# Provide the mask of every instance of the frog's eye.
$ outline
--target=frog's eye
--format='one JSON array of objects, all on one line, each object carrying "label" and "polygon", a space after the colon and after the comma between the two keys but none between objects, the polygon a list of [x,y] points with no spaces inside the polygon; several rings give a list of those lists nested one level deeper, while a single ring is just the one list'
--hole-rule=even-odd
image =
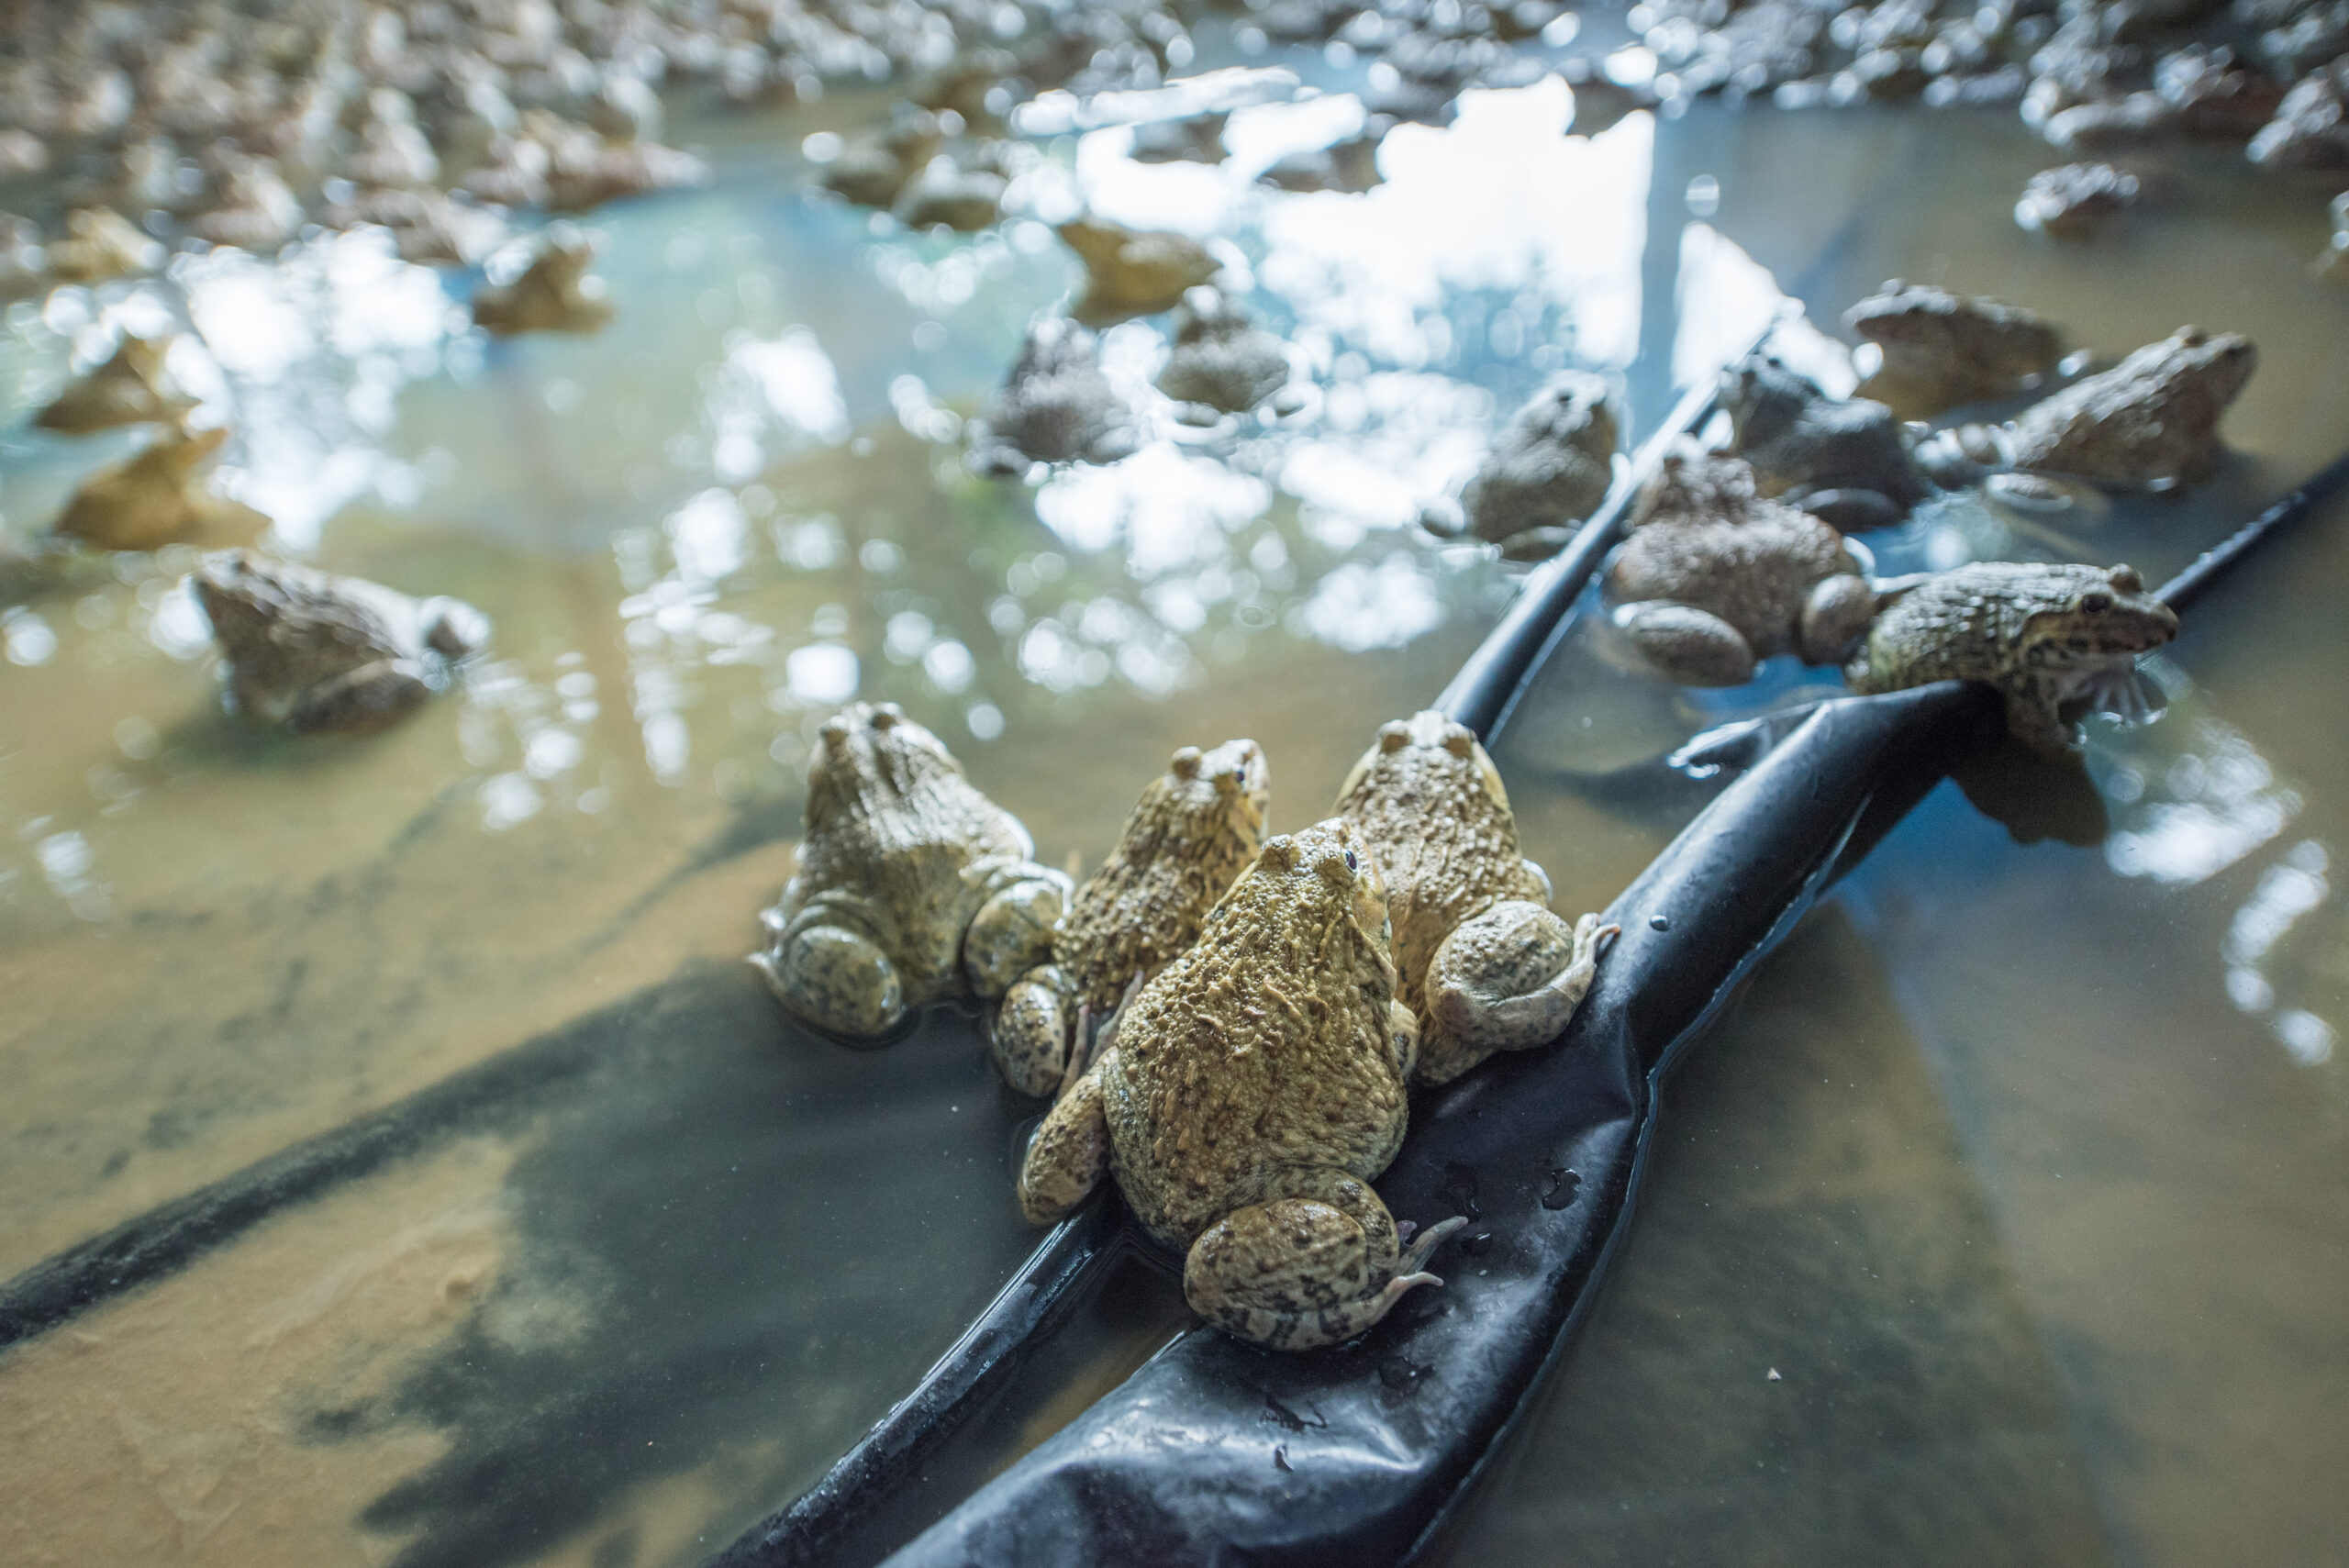
[{"label": "frog's eye", "polygon": [[2091,591],[2082,596],[2079,607],[2084,614],[2099,615],[2110,610],[2114,601],[2110,594],[2100,591]]},{"label": "frog's eye", "polygon": [[1358,863],[1355,852],[1350,848],[1343,851],[1344,862],[1349,872],[1355,872],[1358,868]]}]

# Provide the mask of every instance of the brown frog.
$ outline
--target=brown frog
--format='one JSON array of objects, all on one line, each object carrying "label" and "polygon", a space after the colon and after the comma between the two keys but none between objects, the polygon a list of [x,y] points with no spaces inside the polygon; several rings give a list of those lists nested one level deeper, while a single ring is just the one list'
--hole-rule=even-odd
[{"label": "brown frog", "polygon": [[81,434],[130,424],[175,422],[196,406],[173,385],[163,367],[171,346],[170,339],[151,339],[127,332],[108,360],[70,385],[35,418],[39,427],[65,433]]},{"label": "brown frog", "polygon": [[1810,663],[1837,663],[1867,626],[1876,602],[1863,569],[1836,529],[1789,505],[1760,498],[1752,469],[1738,458],[1703,457],[1686,450],[1668,453],[1635,504],[1630,535],[1610,559],[1605,575],[1606,591],[1618,603],[1612,617],[1641,652],[1679,682],[1698,685],[1736,685],[1752,680],[1757,661],[1791,651]]},{"label": "brown frog", "polygon": [[2145,590],[2132,568],[1988,562],[1963,566],[1887,592],[1887,603],[1845,673],[1854,691],[1885,693],[1952,678],[1987,682],[2002,692],[2009,731],[2038,751],[2060,754],[2071,750],[2077,737],[2073,718],[2084,707],[2139,716],[2147,706],[2136,673],[2136,657],[2170,641],[2177,630],[2176,614]]},{"label": "brown frog", "polygon": [[1173,318],[1173,350],[1156,384],[1169,398],[1224,414],[1242,414],[1278,395],[1288,384],[1292,369],[1283,339],[1252,325],[1246,310],[1218,289],[1203,284],[1186,292]]},{"label": "brown frog", "polygon": [[1179,233],[1134,229],[1087,217],[1059,225],[1056,232],[1081,258],[1086,269],[1086,287],[1070,314],[1089,326],[1105,326],[1131,317],[1173,309],[1191,287],[1210,282],[1221,265],[1199,242]]},{"label": "brown frog", "polygon": [[445,684],[452,663],[486,645],[487,620],[470,606],[442,596],[420,600],[363,579],[334,575],[236,550],[209,558],[193,576],[195,593],[228,662],[228,690],[238,713],[259,721],[280,724],[295,732],[373,732],[404,716]]},{"label": "brown frog", "polygon": [[58,534],[112,550],[150,550],[173,543],[233,544],[250,542],[269,527],[269,518],[251,508],[211,492],[204,470],[229,434],[224,427],[193,431],[173,425],[136,456],[92,474],[77,488],[53,527]]},{"label": "brown frog", "polygon": [[810,769],[798,867],[775,905],[762,913],[764,946],[751,957],[787,1013],[851,1041],[878,1040],[922,1006],[952,996],[1000,997],[1014,979],[1045,962],[1070,891],[1066,876],[1032,862],[1032,841],[1020,823],[973,786],[942,743],[893,704],[857,703],[825,722]]},{"label": "brown frog", "polygon": [[1901,423],[1887,405],[1866,398],[1837,398],[1769,353],[1757,351],[1723,373],[1720,399],[1734,429],[1731,450],[1751,464],[1763,495],[1780,497],[1846,533],[1896,523],[1932,490],[1918,463]]},{"label": "brown frog", "polygon": [[1106,1021],[1130,985],[1155,973],[1195,940],[1210,909],[1259,849],[1269,791],[1269,769],[1256,742],[1239,739],[1205,752],[1188,746],[1174,753],[1168,772],[1145,789],[1108,858],[1079,889],[1052,940],[1050,962],[1030,972],[1008,988],[991,1031],[995,1059],[1010,1085],[1030,1095],[1051,1095],[1067,1076],[1073,1038],[1082,1052],[1091,1049],[1090,1027]]},{"label": "brown frog", "polygon": [[1529,1049],[1556,1039],[1589,989],[1601,951],[1619,929],[1588,913],[1571,924],[1548,909],[1552,888],[1541,867],[1520,855],[1513,815],[1498,772],[1469,729],[1435,711],[1423,711],[1409,720],[1386,723],[1341,790],[1336,809],[1368,842],[1385,875],[1399,1001],[1413,1013],[1419,1032],[1418,1083],[1443,1084],[1500,1051]]},{"label": "brown frog", "polygon": [[1106,464],[1130,455],[1141,440],[1131,411],[1099,368],[1095,334],[1063,318],[1047,318],[1034,326],[1007,381],[969,431],[971,466],[980,473],[1005,475],[1023,474],[1033,463],[1077,462]]},{"label": "brown frog", "polygon": [[494,335],[507,336],[537,331],[593,333],[609,323],[613,314],[603,280],[588,273],[595,248],[584,238],[551,232],[526,270],[509,284],[484,286],[473,297],[473,318]]},{"label": "brown frog", "polygon": [[1548,530],[1542,554],[1554,551],[1605,498],[1612,481],[1612,462],[1619,437],[1609,384],[1602,376],[1569,370],[1549,379],[1510,418],[1463,493],[1462,503],[1468,527],[1478,538],[1502,545],[1537,530]]},{"label": "brown frog", "polygon": [[2055,371],[2065,350],[2060,331],[2034,313],[1988,298],[1954,295],[1946,290],[1894,280],[1845,313],[1846,326],[1882,350],[1882,366],[1861,391],[1905,414],[1920,417],[1963,403],[2009,396],[2032,388]]},{"label": "brown frog", "polygon": [[1199,940],[1137,993],[1121,1012],[1113,1041],[1052,1107],[1027,1152],[1019,1186],[1023,1213],[1039,1225],[1064,1216],[1109,1173],[1151,1236],[1186,1253],[1183,1288],[1192,1308],[1227,1333],[1273,1349],[1299,1350],[1340,1342],[1370,1329],[1411,1288],[1438,1283],[1421,1265],[1463,1220],[1451,1218],[1411,1239],[1368,1185],[1392,1161],[1406,1130],[1417,1025],[1396,998],[1385,898],[1372,852],[1355,826],[1338,819],[1271,840],[1214,909]]}]

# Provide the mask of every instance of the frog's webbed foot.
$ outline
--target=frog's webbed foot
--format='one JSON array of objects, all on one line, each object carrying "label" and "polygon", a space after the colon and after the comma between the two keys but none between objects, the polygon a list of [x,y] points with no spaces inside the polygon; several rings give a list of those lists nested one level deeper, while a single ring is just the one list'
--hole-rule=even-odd
[{"label": "frog's webbed foot", "polygon": [[407,660],[380,660],[316,684],[305,691],[286,715],[287,727],[299,733],[328,731],[366,733],[384,728],[421,705],[431,693],[419,667]]},{"label": "frog's webbed foot", "polygon": [[1030,971],[1008,989],[991,1027],[992,1056],[1008,1084],[1019,1093],[1041,1097],[1063,1088],[1070,1075],[1072,1024],[1081,1034],[1085,1014],[1081,1006],[1074,1020],[1069,1017],[1069,1005],[1075,994],[1074,983],[1058,965],[1047,964]]},{"label": "frog's webbed foot", "polygon": [[1464,1220],[1455,1218],[1428,1228],[1405,1253],[1392,1216],[1367,1185],[1340,1170],[1287,1171],[1276,1181],[1276,1194],[1223,1218],[1197,1239],[1186,1258],[1184,1278],[1186,1301],[1208,1321],[1240,1339],[1282,1350],[1303,1350],[1341,1342],[1370,1329],[1411,1288],[1442,1282],[1421,1269],[1425,1261]]},{"label": "frog's webbed foot", "polygon": [[1056,1101],[1030,1144],[1019,1179],[1019,1197],[1022,1214],[1031,1224],[1051,1224],[1071,1213],[1099,1184],[1108,1170],[1109,1137],[1103,1100],[1100,1068],[1110,1059],[1106,1053],[1101,1063],[1085,1073]]},{"label": "frog's webbed foot", "polygon": [[1419,1077],[1422,1083],[1444,1083],[1498,1051],[1528,1049],[1553,1040],[1561,1032],[1591,986],[1599,955],[1620,927],[1600,925],[1597,915],[1586,914],[1571,928],[1556,914],[1525,901],[1509,899],[1459,927],[1439,946],[1430,963],[1427,981],[1432,1026],[1423,1044]]},{"label": "frog's webbed foot", "polygon": [[1613,620],[1642,655],[1676,682],[1698,686],[1729,686],[1743,684],[1753,679],[1756,659],[1744,637],[1721,617],[1695,606],[1666,600],[1647,600],[1622,605],[1613,612]]},{"label": "frog's webbed foot", "polygon": [[1847,573],[1829,577],[1813,585],[1807,595],[1798,627],[1798,651],[1806,662],[1813,664],[1839,663],[1866,632],[1876,610],[1876,595],[1865,576]]},{"label": "frog's webbed foot", "polygon": [[1063,874],[1041,866],[1022,863],[1015,876],[986,897],[965,933],[963,949],[963,970],[974,994],[984,999],[1002,996],[1017,978],[1049,961],[1052,936],[1070,898],[1070,883]]},{"label": "frog's webbed foot", "polygon": [[772,908],[761,916],[769,941],[747,961],[763,974],[785,1012],[820,1029],[852,1040],[875,1040],[888,1033],[907,1014],[902,984],[894,964],[870,939],[842,927],[811,921],[788,927]]}]

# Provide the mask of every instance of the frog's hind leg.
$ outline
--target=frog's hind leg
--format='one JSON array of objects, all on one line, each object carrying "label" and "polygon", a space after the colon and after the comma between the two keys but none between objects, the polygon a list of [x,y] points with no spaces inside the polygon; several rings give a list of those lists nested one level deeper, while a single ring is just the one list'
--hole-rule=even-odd
[{"label": "frog's hind leg", "polygon": [[1019,1198],[1023,1216],[1032,1224],[1052,1224],[1074,1210],[1100,1183],[1108,1169],[1109,1138],[1101,1083],[1101,1071],[1112,1058],[1112,1051],[1082,1076],[1052,1107],[1029,1146],[1019,1179]]},{"label": "frog's hind leg", "polygon": [[382,728],[416,708],[430,695],[430,687],[411,661],[382,659],[322,683],[306,691],[287,715],[287,727],[299,733],[322,732],[364,733]]},{"label": "frog's hind leg", "polygon": [[1046,964],[1030,971],[1008,988],[991,1025],[990,1039],[993,1058],[1008,1084],[1021,1094],[1042,1097],[1062,1087],[1071,1061],[1071,1036],[1079,1020],[1070,1016],[1077,987],[1059,965]]},{"label": "frog's hind leg", "polygon": [[889,1032],[907,1014],[902,983],[895,966],[874,942],[852,929],[805,917],[786,925],[771,908],[761,915],[768,942],[747,961],[760,972],[786,1012],[817,1028],[853,1040],[876,1040]]},{"label": "frog's hind leg", "polygon": [[1419,1078],[1421,1083],[1444,1083],[1498,1051],[1527,1049],[1552,1040],[1563,1030],[1592,984],[1600,952],[1620,928],[1601,925],[1596,914],[1586,914],[1571,927],[1558,915],[1527,901],[1508,899],[1462,925],[1442,942],[1430,962],[1427,982],[1431,1025],[1422,1041]]},{"label": "frog's hind leg", "polygon": [[1021,863],[985,898],[966,931],[963,946],[963,965],[973,993],[983,999],[1001,997],[1018,978],[1050,960],[1052,938],[1072,894],[1067,877],[1040,865]]},{"label": "frog's hind leg", "polygon": [[1275,1176],[1267,1197],[1223,1218],[1197,1239],[1186,1258],[1184,1279],[1186,1300],[1204,1318],[1238,1338],[1281,1350],[1303,1350],[1341,1342],[1370,1329],[1411,1288],[1442,1282],[1419,1267],[1441,1242],[1466,1222],[1457,1217],[1428,1228],[1405,1253],[1397,1223],[1367,1184],[1340,1169],[1323,1168],[1284,1172]]},{"label": "frog's hind leg", "polygon": [[1727,621],[1707,610],[1672,601],[1652,600],[1623,604],[1613,612],[1612,620],[1642,656],[1676,682],[1699,686],[1731,686],[1744,684],[1753,678],[1756,660],[1752,647],[1739,631]]}]

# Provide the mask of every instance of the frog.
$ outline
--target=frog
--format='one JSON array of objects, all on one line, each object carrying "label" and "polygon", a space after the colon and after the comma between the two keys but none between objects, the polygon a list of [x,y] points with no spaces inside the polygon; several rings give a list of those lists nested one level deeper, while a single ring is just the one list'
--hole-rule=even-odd
[{"label": "frog", "polygon": [[850,139],[823,172],[820,183],[852,204],[888,209],[942,146],[952,129],[959,129],[959,119],[942,123],[942,117],[914,105],[902,104],[885,125]]},{"label": "frog", "polygon": [[1059,225],[1056,231],[1084,262],[1086,272],[1085,288],[1070,313],[1080,322],[1096,327],[1173,309],[1189,288],[1211,281],[1220,270],[1220,261],[1199,242],[1177,232],[1137,229],[1094,217],[1082,217]]},{"label": "frog", "polygon": [[1033,463],[1080,462],[1105,465],[1130,454],[1141,441],[1131,411],[1101,373],[1094,334],[1063,317],[1046,317],[1032,328],[1010,374],[971,431],[970,463],[977,472],[1001,475],[1023,474]]},{"label": "frog", "polygon": [[2132,567],[1987,562],[1965,565],[1885,590],[1885,602],[1864,647],[1845,667],[1846,681],[1859,694],[1886,693],[1952,678],[1990,683],[2002,693],[2009,733],[2034,751],[2060,758],[2077,747],[2076,713],[2092,708],[2141,717],[2150,706],[2135,661],[2176,636],[2177,615],[2145,588]]},{"label": "frog", "polygon": [[1071,891],[1068,876],[1033,862],[1033,842],[1020,822],[974,786],[944,744],[894,703],[852,703],[823,723],[808,774],[804,833],[795,873],[762,917],[763,943],[748,961],[763,974],[786,1015],[849,1043],[882,1043],[925,1005],[959,996],[994,1002],[1020,976],[1046,962]]},{"label": "frog", "polygon": [[195,401],[176,390],[164,369],[172,340],[125,333],[109,359],[67,387],[35,417],[37,427],[73,435],[139,423],[174,423],[195,407]]},{"label": "frog", "polygon": [[163,262],[164,247],[108,207],[82,207],[66,214],[64,236],[45,249],[49,276],[61,283],[93,284],[152,272]]},{"label": "frog", "polygon": [[487,645],[488,619],[469,605],[442,595],[419,599],[364,579],[334,574],[239,550],[208,555],[191,576],[192,585],[228,662],[229,700],[239,716],[302,734],[330,732],[356,735],[378,731],[408,714],[446,685],[455,664]]},{"label": "frog", "polygon": [[1570,923],[1549,909],[1553,886],[1541,867],[1520,854],[1514,817],[1499,772],[1470,729],[1436,710],[1385,724],[1340,791],[1335,811],[1369,842],[1386,883],[1398,1000],[1414,1016],[1419,1041],[1415,1084],[1448,1083],[1498,1051],[1530,1049],[1557,1039],[1592,985],[1600,956],[1620,929],[1587,912]]},{"label": "frog", "polygon": [[1267,840],[1211,912],[1198,940],[1137,992],[1121,1010],[1112,1040],[1054,1104],[1025,1152],[1018,1187],[1022,1214],[1037,1225],[1062,1218],[1108,1176],[1148,1236],[1184,1255],[1184,1296],[1204,1320],[1239,1340],[1275,1350],[1298,1351],[1341,1343],[1372,1329],[1411,1290],[1442,1283],[1423,1267],[1436,1248],[1464,1222],[1455,1216],[1419,1232],[1398,1224],[1369,1184],[1390,1163],[1406,1133],[1418,1033],[1412,1013],[1397,1000],[1386,896],[1373,851],[1356,825],[1332,818]]},{"label": "frog", "polygon": [[204,470],[230,434],[225,426],[195,430],[175,425],[166,427],[151,443],[129,459],[93,473],[76,489],[53,526],[56,534],[106,550],[134,551],[153,550],[173,543],[234,544],[250,542],[268,528],[270,519],[256,510],[212,492]]},{"label": "frog", "polygon": [[2055,372],[2065,351],[2061,331],[2036,313],[1986,297],[1957,295],[1944,289],[1893,279],[1846,311],[1845,325],[1881,350],[1881,366],[1860,391],[1911,417],[1926,417],[1961,404],[2010,396],[2034,389]]},{"label": "frog", "polygon": [[990,1031],[995,1059],[1008,1083],[1031,1096],[1049,1095],[1062,1084],[1073,1062],[1080,1073],[1095,1041],[1092,1025],[1107,1024],[1131,985],[1154,974],[1196,940],[1211,907],[1255,855],[1263,837],[1271,773],[1259,745],[1242,738],[1205,751],[1187,746],[1174,752],[1167,772],[1145,789],[1106,862],[1080,886],[1052,940],[1050,960],[1009,986]]},{"label": "frog", "polygon": [[1865,629],[1876,606],[1874,594],[1861,563],[1838,530],[1801,509],[1762,495],[1753,468],[1741,459],[1701,454],[1685,447],[1666,453],[1634,503],[1629,536],[1608,562],[1603,582],[1616,606],[1611,619],[1644,656],[1683,684],[1732,686],[1752,680],[1757,661],[1791,651],[1813,664],[1838,663]]},{"label": "frog", "polygon": [[1597,374],[1570,369],[1550,378],[1516,411],[1462,493],[1462,507],[1469,529],[1478,537],[1509,550],[1510,541],[1538,529],[1554,536],[1542,540],[1552,551],[1564,543],[1570,529],[1595,511],[1609,490],[1619,434],[1609,382]]},{"label": "frog", "polygon": [[2221,447],[2218,428],[2221,417],[2257,367],[2256,347],[2240,333],[2208,333],[2190,324],[2160,342],[2140,348],[2110,371],[2078,381],[2026,409],[2004,433],[1999,443],[2004,460],[2017,470],[2084,480],[2105,487],[2165,489],[2204,479],[2215,468]]},{"label": "frog", "polygon": [[1156,384],[1170,399],[1223,414],[1244,414],[1283,393],[1293,371],[1285,342],[1275,335],[1254,326],[1245,308],[1211,285],[1202,284],[1186,291],[1173,318],[1173,350]]},{"label": "frog", "polygon": [[2136,174],[2105,162],[2076,162],[2040,172],[2030,178],[2013,211],[2018,226],[2066,243],[2092,239],[2139,201],[2143,186]]},{"label": "frog", "polygon": [[1869,398],[1836,398],[1765,350],[1758,350],[1723,373],[1720,401],[1732,422],[1731,450],[1751,463],[1765,496],[1782,497],[1846,533],[1897,523],[1932,491],[1911,450],[1909,437],[1890,406]]},{"label": "frog", "polygon": [[997,223],[1008,182],[1001,172],[973,161],[967,164],[943,154],[932,159],[902,190],[893,210],[898,220],[914,228],[942,227],[959,233],[974,233]]},{"label": "frog", "polygon": [[607,325],[613,315],[603,280],[588,273],[595,249],[584,238],[551,231],[538,250],[527,269],[509,284],[484,286],[474,295],[473,312],[476,323],[494,335],[507,336],[537,331],[592,333]]}]

